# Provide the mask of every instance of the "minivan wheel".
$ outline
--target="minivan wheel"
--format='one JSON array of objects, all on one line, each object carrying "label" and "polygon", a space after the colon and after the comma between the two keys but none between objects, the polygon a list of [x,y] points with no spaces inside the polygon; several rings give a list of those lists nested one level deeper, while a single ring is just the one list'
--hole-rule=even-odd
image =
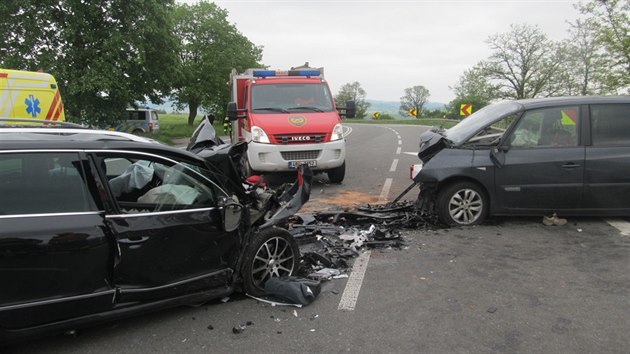
[{"label": "minivan wheel", "polygon": [[245,255],[243,269],[243,284],[245,292],[254,296],[261,296],[265,295],[264,287],[266,282],[272,277],[290,276],[296,274],[298,270],[300,259],[300,253],[296,242],[292,235],[284,229],[272,227],[261,231],[254,236],[246,250]]},{"label": "minivan wheel", "polygon": [[342,165],[336,168],[331,169],[327,171],[328,178],[331,183],[340,183],[344,180],[345,176],[345,171],[346,169],[345,160]]},{"label": "minivan wheel", "polygon": [[439,220],[443,223],[450,226],[465,226],[481,224],[486,218],[488,207],[487,199],[484,191],[476,184],[469,182],[457,182],[446,187],[438,193],[437,202],[437,211]]},{"label": "minivan wheel", "polygon": [[133,130],[132,134],[140,136],[144,135],[144,131],[141,129],[136,129],[134,130]]}]

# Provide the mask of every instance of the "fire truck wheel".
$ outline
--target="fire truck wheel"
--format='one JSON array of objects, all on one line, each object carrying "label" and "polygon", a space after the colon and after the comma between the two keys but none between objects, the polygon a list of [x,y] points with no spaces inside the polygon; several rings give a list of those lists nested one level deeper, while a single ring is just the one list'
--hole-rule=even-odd
[{"label": "fire truck wheel", "polygon": [[345,172],[346,168],[345,161],[344,162],[341,166],[328,170],[327,173],[329,180],[332,183],[340,183],[344,180],[345,176]]}]

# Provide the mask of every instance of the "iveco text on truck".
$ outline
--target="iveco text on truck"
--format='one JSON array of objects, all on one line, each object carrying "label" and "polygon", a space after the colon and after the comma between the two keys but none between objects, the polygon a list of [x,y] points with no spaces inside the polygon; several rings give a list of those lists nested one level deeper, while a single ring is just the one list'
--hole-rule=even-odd
[{"label": "iveco text on truck", "polygon": [[322,69],[305,69],[282,71],[259,69],[249,69],[239,75],[233,68],[231,75],[231,101],[228,105],[227,114],[232,122],[231,138],[233,143],[240,141],[248,142],[246,166],[249,174],[290,171],[302,164],[307,164],[312,170],[327,172],[330,182],[341,183],[345,176],[345,164],[346,148],[340,116],[353,118],[355,114],[355,105],[353,101],[346,102],[346,107],[338,109],[344,113],[339,113],[324,77]]}]

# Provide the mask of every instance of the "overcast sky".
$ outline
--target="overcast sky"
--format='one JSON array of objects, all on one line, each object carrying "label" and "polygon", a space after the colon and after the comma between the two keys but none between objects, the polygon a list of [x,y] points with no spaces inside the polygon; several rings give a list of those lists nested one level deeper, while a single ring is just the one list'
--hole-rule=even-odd
[{"label": "overcast sky", "polygon": [[335,95],[344,83],[358,81],[366,91],[368,99],[398,101],[406,88],[423,84],[430,92],[429,102],[447,103],[455,97],[449,86],[453,86],[464,71],[490,55],[486,41],[490,35],[508,32],[511,24],[524,23],[538,26],[550,39],[559,40],[567,37],[568,21],[573,21],[581,15],[573,6],[577,1],[559,0],[497,0],[493,1],[455,0],[436,1],[424,0],[391,1],[311,0],[262,1],[248,0],[221,0],[214,3],[229,11],[229,20],[236,25],[240,32],[257,45],[263,46],[263,63],[273,69],[286,69],[309,62],[311,67],[324,67],[326,79]]}]

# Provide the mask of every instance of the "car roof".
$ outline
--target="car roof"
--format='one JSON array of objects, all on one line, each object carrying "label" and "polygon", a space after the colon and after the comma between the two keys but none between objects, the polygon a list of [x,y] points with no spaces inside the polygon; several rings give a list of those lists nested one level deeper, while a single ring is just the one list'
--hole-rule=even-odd
[{"label": "car roof", "polygon": [[82,150],[124,150],[150,152],[165,156],[177,156],[200,161],[204,161],[200,157],[187,151],[162,144],[154,140],[126,133],[114,131],[76,128],[41,127],[37,128],[13,127],[6,127],[0,126],[0,151],[5,150],[73,149]]},{"label": "car roof", "polygon": [[552,97],[528,99],[516,100],[516,102],[522,105],[525,109],[529,109],[553,106],[568,105],[595,104],[618,103],[630,103],[630,94],[625,96],[582,96],[560,97]]}]

